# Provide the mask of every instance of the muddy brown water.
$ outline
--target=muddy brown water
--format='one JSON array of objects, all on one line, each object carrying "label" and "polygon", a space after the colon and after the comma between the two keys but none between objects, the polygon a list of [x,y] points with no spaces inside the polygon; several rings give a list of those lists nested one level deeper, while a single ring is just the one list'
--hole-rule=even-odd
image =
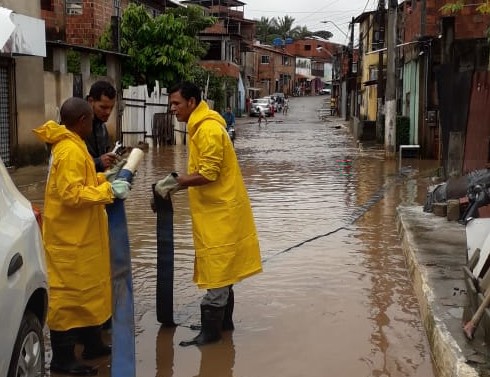
[{"label": "muddy brown water", "polygon": [[[395,223],[396,206],[402,203],[422,203],[425,196],[429,173],[436,166],[432,161],[404,160],[404,175],[400,175],[396,161],[385,161],[383,151],[359,149],[339,118],[333,117],[321,122],[314,111],[321,106],[326,97],[291,98],[289,115],[276,114],[267,125],[258,126],[256,117],[238,119],[235,147],[252,203],[264,262],[264,272],[235,285],[235,332],[226,334],[220,343],[203,347],[180,348],[178,342],[196,335],[188,326],[199,321],[198,308],[202,294],[192,282],[193,254],[191,227],[186,191],[173,196],[175,251],[174,311],[178,328],[172,329],[160,328],[155,311],[156,267],[156,218],[150,207],[151,185],[172,171],[185,171],[186,146],[175,146],[148,150],[140,167],[126,206],[132,253],[135,304],[137,376],[180,377],[325,377],[365,377],[434,376],[429,346],[418,312],[419,308],[408,274]],[[100,368],[99,376],[109,376],[108,360],[94,361]],[[29,198],[39,199],[42,189],[23,188]]]}]

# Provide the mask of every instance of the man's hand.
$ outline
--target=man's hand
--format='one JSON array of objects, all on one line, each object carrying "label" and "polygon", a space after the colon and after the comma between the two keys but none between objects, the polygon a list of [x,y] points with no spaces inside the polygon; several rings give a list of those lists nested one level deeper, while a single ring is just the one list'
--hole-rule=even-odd
[{"label": "man's hand", "polygon": [[126,159],[122,159],[110,169],[105,171],[104,174],[108,182],[113,182],[117,176],[124,165],[125,165],[127,161]]},{"label": "man's hand", "polygon": [[163,198],[164,198],[168,195],[172,195],[181,188],[177,180],[178,176],[178,174],[174,172],[173,172],[168,175],[168,176],[161,180],[156,183],[155,187],[155,191]]},{"label": "man's hand", "polygon": [[101,163],[103,164],[104,169],[107,169],[111,167],[116,163],[117,163],[118,159],[116,154],[112,152],[110,152],[100,156]]},{"label": "man's hand", "polygon": [[121,179],[116,179],[112,184],[112,190],[115,197],[119,199],[126,199],[131,189],[131,184],[125,180]]}]

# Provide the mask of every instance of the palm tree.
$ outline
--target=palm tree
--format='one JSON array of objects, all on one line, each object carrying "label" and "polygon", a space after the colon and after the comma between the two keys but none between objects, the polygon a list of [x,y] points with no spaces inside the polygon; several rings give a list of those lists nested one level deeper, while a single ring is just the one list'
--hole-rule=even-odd
[{"label": "palm tree", "polygon": [[303,27],[297,27],[297,30],[296,30],[294,35],[292,36],[296,39],[303,39],[307,37],[311,37],[313,34],[311,31],[310,32],[306,26],[301,26]]},{"label": "palm tree", "polygon": [[270,43],[272,40],[275,33],[275,22],[276,22],[274,18],[270,19],[266,17],[261,17],[261,19],[257,21],[256,22],[256,36],[258,40],[262,43]]},{"label": "palm tree", "polygon": [[276,21],[275,17],[273,20],[276,31],[276,32],[282,39],[286,39],[287,37],[291,37],[293,36],[299,31],[300,27],[296,26],[297,27],[293,27],[295,20],[294,18],[287,15],[282,18],[278,18]]}]

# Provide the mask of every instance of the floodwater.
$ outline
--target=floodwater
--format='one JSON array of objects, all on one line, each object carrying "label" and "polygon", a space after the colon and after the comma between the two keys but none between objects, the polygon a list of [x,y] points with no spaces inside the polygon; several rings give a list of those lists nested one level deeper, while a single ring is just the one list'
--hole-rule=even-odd
[{"label": "floodwater", "polygon": [[[430,377],[435,375],[428,343],[419,315],[419,306],[411,285],[395,223],[396,207],[402,203],[423,203],[433,161],[404,160],[404,174],[399,174],[397,161],[385,161],[383,151],[371,149],[360,150],[338,117],[320,121],[315,110],[321,106],[326,97],[291,98],[288,116],[278,115],[259,127],[256,118],[242,118],[238,120],[235,146],[254,212],[262,253],[264,272],[235,285],[235,331],[227,333],[219,343],[202,347],[181,348],[178,343],[195,335],[188,325],[199,322],[199,301],[203,293],[192,284],[193,254],[190,218],[186,191],[179,192],[173,196],[175,251],[174,316],[179,326],[174,329],[161,328],[156,318],[156,216],[150,209],[151,185],[172,171],[186,171],[186,146],[175,146],[149,150],[134,181],[133,189],[126,205],[132,252],[136,327],[137,376],[180,377],[398,377],[403,376]],[[100,368],[99,376],[109,376],[108,360],[94,361]]]}]

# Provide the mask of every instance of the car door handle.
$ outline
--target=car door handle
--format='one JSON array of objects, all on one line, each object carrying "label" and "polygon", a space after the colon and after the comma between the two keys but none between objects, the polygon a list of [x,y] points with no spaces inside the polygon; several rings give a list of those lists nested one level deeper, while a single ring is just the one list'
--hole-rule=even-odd
[{"label": "car door handle", "polygon": [[23,260],[22,256],[18,253],[16,253],[12,258],[10,261],[8,269],[8,277],[12,276],[12,275],[20,269],[23,265]]}]

